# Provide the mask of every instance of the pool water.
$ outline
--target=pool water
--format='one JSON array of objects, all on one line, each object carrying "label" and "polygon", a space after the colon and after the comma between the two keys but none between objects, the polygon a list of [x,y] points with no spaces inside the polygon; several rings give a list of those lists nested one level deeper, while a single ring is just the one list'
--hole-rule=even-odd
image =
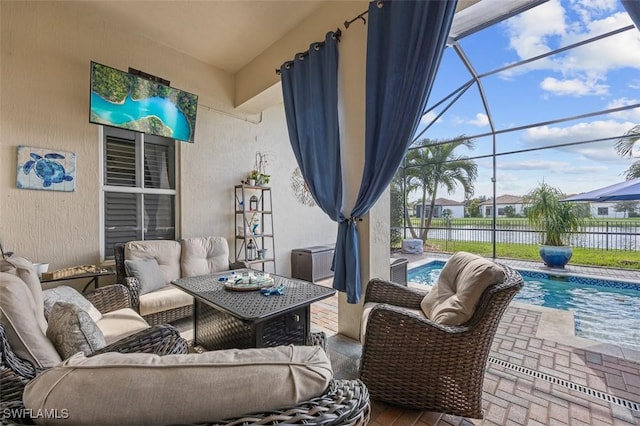
[{"label": "pool water", "polygon": [[[515,296],[514,300],[524,303],[571,311],[574,313],[576,335],[589,339],[614,344],[636,350],[640,350],[640,284],[575,276],[552,276],[545,273],[524,270],[519,271],[525,281],[523,289]],[[443,261],[434,261],[408,270],[408,281],[429,286],[436,282],[444,265]]]}]

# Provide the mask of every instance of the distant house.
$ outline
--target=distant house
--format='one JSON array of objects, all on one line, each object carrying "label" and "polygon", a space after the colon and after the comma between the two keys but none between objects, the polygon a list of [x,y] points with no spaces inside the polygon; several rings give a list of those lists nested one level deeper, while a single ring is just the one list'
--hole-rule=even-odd
[{"label": "distant house", "polygon": [[[496,217],[506,217],[505,208],[509,206],[513,207],[515,214],[523,214],[524,205],[523,202],[523,197],[512,195],[502,195],[497,197],[496,198],[496,208],[497,212]],[[493,199],[490,199],[480,204],[481,208],[481,215],[484,217],[493,217]]]},{"label": "distant house", "polygon": [[[464,203],[444,198],[437,198],[435,202],[433,218],[440,218],[444,217],[444,212],[447,208],[451,213],[450,218],[464,218],[465,207]],[[415,216],[420,218],[422,209],[422,205],[416,202],[415,207]],[[429,210],[430,206],[426,205],[426,215],[428,215]]]},{"label": "distant house", "polygon": [[578,202],[581,203],[588,203],[590,210],[591,216],[595,218],[626,218],[628,214],[622,211],[617,213],[615,206],[617,202],[613,201],[611,202]]}]

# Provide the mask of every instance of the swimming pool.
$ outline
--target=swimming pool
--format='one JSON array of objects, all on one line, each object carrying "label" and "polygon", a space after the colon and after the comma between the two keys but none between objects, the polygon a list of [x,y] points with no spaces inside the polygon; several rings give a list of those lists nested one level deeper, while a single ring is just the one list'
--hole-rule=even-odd
[{"label": "swimming pool", "polygon": [[[578,276],[554,276],[544,273],[535,271],[519,270],[525,282],[524,288],[516,295],[514,300],[524,303],[571,311],[574,313],[576,335],[589,339],[614,344],[636,350],[640,350],[640,284]],[[429,286],[436,282],[445,262],[441,261],[433,261],[408,270],[408,281]]]}]

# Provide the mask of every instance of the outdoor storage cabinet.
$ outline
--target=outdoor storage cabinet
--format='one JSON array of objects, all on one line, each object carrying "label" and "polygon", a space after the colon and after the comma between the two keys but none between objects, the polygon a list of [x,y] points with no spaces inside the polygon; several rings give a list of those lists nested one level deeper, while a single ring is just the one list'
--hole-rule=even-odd
[{"label": "outdoor storage cabinet", "polygon": [[407,286],[408,260],[405,258],[390,258],[390,281]]},{"label": "outdoor storage cabinet", "polygon": [[291,251],[291,261],[292,277],[312,282],[333,276],[333,272],[331,268],[334,252],[334,246],[324,245],[295,249]]}]

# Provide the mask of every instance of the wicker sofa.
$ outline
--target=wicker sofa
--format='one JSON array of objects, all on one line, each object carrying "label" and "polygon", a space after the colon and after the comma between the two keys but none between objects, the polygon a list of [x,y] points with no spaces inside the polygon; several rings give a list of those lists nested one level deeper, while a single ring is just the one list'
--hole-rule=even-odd
[{"label": "wicker sofa", "polygon": [[[370,408],[367,387],[358,380],[333,380],[330,361],[320,346],[284,346],[270,348],[189,353],[186,342],[172,325],[163,324],[145,328],[90,354],[76,353],[67,359],[47,353],[47,336],[41,325],[48,331],[47,323],[41,318],[35,318],[43,312],[30,291],[41,292],[35,271],[24,261],[21,271],[30,275],[31,288],[16,274],[0,270],[1,304],[0,335],[0,424],[31,423],[33,414],[37,424],[56,423],[62,418],[38,417],[37,413],[55,413],[63,418],[64,424],[185,424],[211,421],[217,424],[279,424],[365,425],[368,421]],[[116,284],[100,288],[86,295],[87,299],[104,314],[127,310],[136,315],[128,306],[130,298],[126,287]],[[272,392],[274,383],[278,383],[278,392]],[[25,342],[34,344],[33,348],[25,348]],[[21,322],[26,318],[30,319],[29,325]],[[192,398],[195,391],[201,398]],[[256,383],[257,375],[263,379]]]},{"label": "wicker sofa", "polygon": [[[209,236],[188,238],[176,241],[172,240],[159,240],[133,241],[113,246],[116,263],[117,282],[128,287],[131,296],[133,308],[151,325],[166,323],[191,316],[193,308],[193,298],[169,283],[175,279],[233,269],[246,268],[245,262],[230,262],[228,242],[222,237]],[[148,264],[144,269],[132,273],[132,262],[151,262],[151,269]]]},{"label": "wicker sofa", "polygon": [[[58,339],[65,342],[84,332],[85,328],[74,323],[70,334],[50,338],[52,318],[46,319],[45,315],[43,291],[33,265],[25,259],[13,256],[0,261],[0,341],[2,363],[0,367],[0,408],[21,408],[25,385],[38,373],[66,361],[61,352]],[[93,324],[100,329],[107,345],[90,353],[94,355],[112,352],[124,353],[183,354],[188,352],[187,342],[172,325],[150,326],[130,308],[128,291],[124,286],[116,285],[97,289],[84,295],[74,292],[95,310],[102,317]],[[6,412],[0,409],[2,424],[21,420],[25,413],[19,410],[15,412],[18,418],[6,418]],[[70,299],[60,301],[67,305],[76,302]]]},{"label": "wicker sofa", "polygon": [[[483,380],[490,349],[499,322],[510,301],[523,286],[523,280],[518,272],[505,265],[497,265],[485,259],[481,261],[500,267],[504,273],[502,279],[483,290],[474,308],[468,312],[469,319],[463,319],[461,324],[444,324],[440,317],[431,320],[424,312],[426,292],[387,281],[376,279],[369,281],[365,294],[363,320],[363,347],[360,368],[360,378],[369,388],[372,398],[415,409],[447,413],[464,417],[483,418],[482,404]],[[453,280],[465,279],[464,274],[455,269],[452,274]],[[433,296],[442,296],[443,291],[435,286],[429,293]],[[446,316],[451,313],[452,307],[448,306],[441,312]]]},{"label": "wicker sofa", "polygon": [[[182,421],[178,424],[244,425],[271,424],[307,425],[311,424],[331,426],[335,425],[354,426],[364,426],[368,424],[370,415],[370,401],[367,387],[359,380],[338,380],[332,379],[326,389],[320,395],[300,402],[291,406],[259,412],[251,412],[241,416],[223,419],[213,419],[203,422]],[[17,357],[8,343],[3,328],[0,324],[0,425],[33,424],[29,415],[37,411],[33,409],[25,410],[23,399],[25,388],[36,377],[46,371],[35,367],[30,363]],[[126,419],[119,418],[117,414],[108,417],[108,422],[99,423],[134,424]],[[104,385],[96,385],[109,394],[103,402],[109,405],[109,395],[113,395],[117,389]],[[84,397],[72,389],[62,397],[82,401]],[[167,346],[162,349],[158,346],[155,352],[159,354],[172,354],[171,346]],[[69,406],[63,400],[57,412],[64,413],[63,409]],[[119,408],[112,406],[108,413],[117,413]],[[154,351],[142,346],[140,350],[147,352]],[[152,424],[161,425],[165,422],[153,422]],[[191,392],[184,396],[191,398]],[[172,400],[168,407],[176,402]],[[40,419],[38,423],[47,423]],[[56,412],[54,408],[48,412]],[[212,411],[212,417],[216,416]]]},{"label": "wicker sofa", "polygon": [[115,351],[122,352],[135,352],[141,349],[154,352],[159,349],[154,345],[166,346],[176,344],[171,353],[185,352],[187,344],[174,327],[167,325],[150,326],[131,308],[128,290],[120,285],[102,287],[83,295],[69,287],[63,286],[43,291],[40,282],[31,262],[23,258],[13,256],[0,261],[0,321],[17,355],[33,364],[37,368],[49,368],[65,360],[68,354],[81,351],[87,354]]}]

